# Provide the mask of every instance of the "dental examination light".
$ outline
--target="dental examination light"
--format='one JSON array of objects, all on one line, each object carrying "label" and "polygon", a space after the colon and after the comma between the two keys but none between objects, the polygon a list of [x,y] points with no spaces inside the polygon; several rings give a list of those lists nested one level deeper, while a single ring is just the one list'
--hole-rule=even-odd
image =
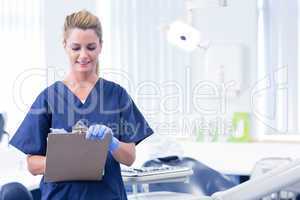
[{"label": "dental examination light", "polygon": [[201,37],[200,31],[199,31],[192,26],[192,12],[196,9],[215,7],[227,7],[227,0],[185,0],[185,7],[186,13],[185,20],[178,20],[170,24],[163,29],[166,30],[168,42],[188,52],[194,51],[198,48],[206,50],[210,46],[210,41],[204,40]]},{"label": "dental examination light", "polygon": [[208,47],[206,46],[201,44],[201,39],[200,32],[196,29],[189,25],[181,21],[175,21],[168,26],[167,34],[167,38],[168,42],[186,51],[190,52],[196,49],[197,48],[202,48],[206,49]]}]

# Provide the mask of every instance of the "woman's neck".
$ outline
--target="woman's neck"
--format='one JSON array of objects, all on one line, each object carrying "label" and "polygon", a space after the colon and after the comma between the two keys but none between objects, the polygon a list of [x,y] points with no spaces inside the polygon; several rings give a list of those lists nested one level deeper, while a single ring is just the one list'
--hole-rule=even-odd
[{"label": "woman's neck", "polygon": [[64,81],[65,82],[67,82],[72,85],[79,85],[87,83],[91,83],[92,84],[98,81],[98,77],[96,73],[84,73],[80,72],[78,73],[74,72],[70,72],[66,77]]},{"label": "woman's neck", "polygon": [[78,84],[84,82],[88,82],[92,83],[97,81],[98,79],[98,75],[95,73],[88,73],[76,72],[78,73],[74,72],[70,72],[67,76],[65,80],[69,81],[70,82],[74,82],[72,83]]}]

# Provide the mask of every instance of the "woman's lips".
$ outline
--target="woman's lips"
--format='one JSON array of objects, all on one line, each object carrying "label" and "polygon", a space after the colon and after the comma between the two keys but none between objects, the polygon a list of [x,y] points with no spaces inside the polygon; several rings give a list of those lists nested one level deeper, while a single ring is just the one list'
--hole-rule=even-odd
[{"label": "woman's lips", "polygon": [[90,62],[86,62],[82,63],[81,62],[77,62],[80,66],[84,66],[83,67],[88,65]]}]

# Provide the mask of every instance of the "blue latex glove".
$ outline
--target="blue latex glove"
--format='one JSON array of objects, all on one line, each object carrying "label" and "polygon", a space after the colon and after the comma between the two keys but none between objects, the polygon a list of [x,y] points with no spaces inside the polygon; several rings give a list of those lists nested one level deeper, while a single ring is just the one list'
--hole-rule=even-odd
[{"label": "blue latex glove", "polygon": [[112,152],[113,152],[119,148],[120,144],[119,140],[115,137],[114,138],[113,134],[112,129],[104,125],[98,124],[97,124],[89,127],[87,132],[86,135],[86,139],[94,140],[98,140],[102,141],[106,136],[108,134],[110,134],[112,137],[112,139],[109,145],[109,151]]}]

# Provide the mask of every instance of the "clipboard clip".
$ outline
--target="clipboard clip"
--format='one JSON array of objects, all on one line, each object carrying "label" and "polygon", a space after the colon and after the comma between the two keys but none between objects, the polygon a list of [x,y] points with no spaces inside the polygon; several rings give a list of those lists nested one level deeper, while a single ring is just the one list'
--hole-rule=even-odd
[{"label": "clipboard clip", "polygon": [[80,119],[82,120],[77,121],[75,125],[72,128],[72,133],[79,134],[85,134],[87,132],[88,128],[88,121],[83,119]]}]

